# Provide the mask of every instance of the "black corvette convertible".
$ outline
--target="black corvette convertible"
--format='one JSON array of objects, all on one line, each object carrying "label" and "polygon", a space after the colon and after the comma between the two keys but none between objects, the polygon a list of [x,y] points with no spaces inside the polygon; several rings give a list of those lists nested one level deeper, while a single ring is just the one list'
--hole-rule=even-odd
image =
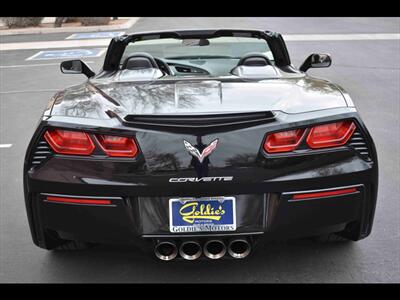
[{"label": "black corvette convertible", "polygon": [[280,34],[268,31],[219,29],[215,30],[190,30],[138,33],[116,37],[110,42],[101,71],[96,74],[81,60],[73,60],[61,62],[61,72],[69,74],[85,74],[89,79],[82,84],[67,88],[55,94],[44,113],[28,147],[24,164],[24,186],[26,207],[33,240],[37,246],[47,249],[75,250],[102,243],[134,244],[154,254],[161,260],[234,257],[245,258],[261,238],[267,240],[309,237],[322,241],[359,240],[369,236],[372,227],[377,196],[378,168],[375,146],[350,97],[341,87],[328,81],[311,77],[305,73],[308,69],[331,66],[329,54],[311,54],[297,70],[291,63],[286,46]]}]

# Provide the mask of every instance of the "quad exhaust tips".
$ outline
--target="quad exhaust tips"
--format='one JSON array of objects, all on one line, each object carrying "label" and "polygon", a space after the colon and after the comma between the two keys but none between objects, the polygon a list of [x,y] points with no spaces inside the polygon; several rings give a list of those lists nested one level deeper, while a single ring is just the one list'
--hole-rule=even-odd
[{"label": "quad exhaust tips", "polygon": [[192,240],[182,242],[178,248],[176,242],[172,241],[158,241],[154,248],[154,252],[157,258],[161,260],[168,261],[175,259],[179,254],[183,259],[190,260],[197,260],[204,252],[204,256],[210,259],[219,259],[225,256],[228,251],[230,256],[236,259],[246,258],[251,253],[251,243],[245,238],[231,239],[227,246],[222,240],[216,239],[207,240],[202,248],[199,242]]},{"label": "quad exhaust tips", "polygon": [[251,246],[249,242],[245,239],[236,239],[231,241],[230,241],[228,245],[228,251],[229,255],[233,257],[238,259],[247,257],[250,254],[251,250]]},{"label": "quad exhaust tips", "polygon": [[222,257],[226,254],[226,247],[224,243],[220,240],[210,240],[206,242],[203,249],[204,254],[207,258],[214,259],[218,259]]},{"label": "quad exhaust tips", "polygon": [[182,243],[179,249],[179,253],[181,256],[183,258],[187,260],[194,260],[200,257],[202,253],[202,248],[200,244],[198,242],[194,241],[186,241]]},{"label": "quad exhaust tips", "polygon": [[173,260],[177,256],[178,252],[178,250],[176,244],[172,242],[168,241],[164,241],[157,244],[156,245],[154,249],[154,252],[157,257],[162,260],[167,261]]}]

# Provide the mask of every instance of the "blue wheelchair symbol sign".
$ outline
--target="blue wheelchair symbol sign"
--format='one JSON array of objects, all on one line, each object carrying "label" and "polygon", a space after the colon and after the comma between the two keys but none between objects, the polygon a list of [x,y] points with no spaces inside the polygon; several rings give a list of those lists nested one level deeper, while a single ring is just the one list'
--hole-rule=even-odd
[{"label": "blue wheelchair symbol sign", "polygon": [[41,51],[30,57],[25,60],[38,60],[59,59],[63,59],[70,58],[68,59],[79,58],[100,57],[106,50],[106,48],[93,48],[91,49],[78,49],[56,50],[51,50]]}]

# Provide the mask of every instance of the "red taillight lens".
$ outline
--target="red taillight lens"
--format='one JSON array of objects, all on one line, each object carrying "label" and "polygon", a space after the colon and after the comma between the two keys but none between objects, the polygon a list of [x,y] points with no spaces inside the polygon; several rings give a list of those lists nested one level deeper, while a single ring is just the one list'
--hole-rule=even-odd
[{"label": "red taillight lens", "polygon": [[309,192],[311,193],[294,194],[292,199],[295,200],[299,200],[316,198],[320,198],[333,196],[337,196],[355,193],[358,191],[357,188],[349,188],[345,189],[341,189],[329,191],[313,192],[315,193]]},{"label": "red taillight lens", "polygon": [[93,142],[87,133],[82,132],[65,130],[57,129],[50,129],[45,132],[44,137],[48,143],[55,152],[60,154],[79,155],[91,155],[95,148],[95,146]]},{"label": "red taillight lens", "polygon": [[105,205],[109,205],[112,204],[110,200],[89,199],[78,198],[62,197],[51,196],[47,196],[46,201],[51,202],[64,203],[83,204]]},{"label": "red taillight lens", "polygon": [[138,152],[138,148],[133,138],[124,137],[108,135],[95,135],[102,149],[108,156],[115,157],[132,157],[136,156]]},{"label": "red taillight lens", "polygon": [[280,132],[273,133],[268,135],[265,141],[264,146],[264,150],[269,153],[286,152],[295,150],[298,146],[303,138],[306,129],[295,129],[297,130],[292,130]]},{"label": "red taillight lens", "polygon": [[310,132],[307,138],[307,143],[310,148],[314,149],[330,147],[341,146],[346,144],[356,128],[356,125],[351,121],[341,121],[339,122],[332,123],[316,126],[311,128]]}]

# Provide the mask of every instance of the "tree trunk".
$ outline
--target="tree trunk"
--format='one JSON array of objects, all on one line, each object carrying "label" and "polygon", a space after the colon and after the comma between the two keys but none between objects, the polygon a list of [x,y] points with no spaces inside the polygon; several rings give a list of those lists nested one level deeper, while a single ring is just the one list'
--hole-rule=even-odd
[{"label": "tree trunk", "polygon": [[65,17],[56,17],[55,24],[54,22],[54,27],[61,27],[64,20],[65,19],[67,18]]}]

